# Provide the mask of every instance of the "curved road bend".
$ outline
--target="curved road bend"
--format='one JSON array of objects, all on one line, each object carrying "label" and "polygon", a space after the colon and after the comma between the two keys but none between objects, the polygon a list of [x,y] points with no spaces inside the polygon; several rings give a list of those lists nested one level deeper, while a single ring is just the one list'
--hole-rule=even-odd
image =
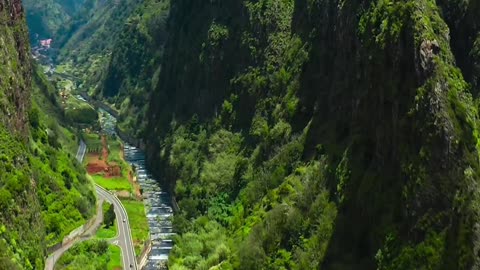
[{"label": "curved road bend", "polygon": [[[123,269],[127,270],[130,269],[137,270],[137,263],[128,218],[126,211],[118,198],[96,184],[96,192],[101,202],[105,200],[113,204],[117,221],[118,231],[117,237],[112,241],[121,248],[123,264]],[[102,203],[100,203],[97,211],[98,215],[94,223],[77,239],[66,244],[55,251],[47,258],[45,265],[45,270],[53,270],[56,263],[63,253],[70,249],[75,244],[89,239],[95,235],[96,229],[100,226],[103,221],[102,207]]]},{"label": "curved road bend", "polygon": [[121,248],[122,252],[122,257],[124,268],[125,270],[132,269],[137,270],[137,263],[134,248],[133,241],[130,229],[128,215],[120,200],[115,196],[101,187],[96,184],[96,191],[100,198],[105,200],[113,204],[118,226],[118,235],[115,241],[117,245]]},{"label": "curved road bend", "polygon": [[103,201],[101,199],[100,202],[97,206],[97,215],[95,220],[93,224],[79,237],[59,248],[50,254],[47,259],[45,263],[45,270],[53,270],[56,263],[60,258],[63,254],[65,252],[69,249],[75,244],[89,239],[94,236],[96,231],[98,227],[100,227],[103,221],[102,206]]},{"label": "curved road bend", "polygon": [[[102,200],[106,200],[114,205],[114,210],[118,226],[118,234],[113,242],[121,248],[122,252],[123,267],[125,270],[132,269],[137,270],[137,264],[131,232],[127,213],[120,200],[109,192],[101,187],[99,185],[95,184],[97,196]],[[86,146],[85,142],[81,139],[80,143],[76,158],[81,164],[86,152]],[[66,250],[71,247],[69,247],[62,252],[62,253]]]}]

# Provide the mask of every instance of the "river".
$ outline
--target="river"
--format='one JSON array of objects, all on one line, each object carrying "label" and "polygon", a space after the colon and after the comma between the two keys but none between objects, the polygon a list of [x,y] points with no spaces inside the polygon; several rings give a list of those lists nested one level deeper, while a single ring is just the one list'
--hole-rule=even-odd
[{"label": "river", "polygon": [[[124,143],[125,160],[133,166],[136,170],[137,180],[143,192],[144,202],[149,225],[150,237],[152,244],[152,248],[150,253],[144,270],[151,270],[166,269],[169,254],[173,246],[172,236],[174,235],[172,228],[172,223],[173,213],[170,195],[162,190],[158,182],[149,172],[145,162],[145,155],[142,150],[134,146]],[[100,116],[100,122],[103,132],[109,135],[117,136],[115,129],[117,122],[115,117],[106,111],[100,108],[98,109]],[[72,76],[55,72],[55,67],[49,64],[49,70],[65,79],[77,79]],[[80,100],[89,103],[86,99],[79,95],[75,97]],[[49,56],[46,56],[50,62],[53,62]]]},{"label": "river", "polygon": [[[167,192],[163,191],[157,180],[150,174],[146,165],[144,152],[140,149],[134,146],[124,143],[125,160],[132,165],[137,176],[137,180],[141,188],[148,220],[150,233],[150,239],[152,243],[152,247],[146,266],[142,269],[147,270],[165,269],[169,254],[173,246],[172,236],[174,235],[172,228],[172,224],[173,212],[171,204],[171,197]],[[116,119],[106,111],[99,109],[101,115],[100,120],[101,125],[105,133],[111,135],[115,134]]]}]

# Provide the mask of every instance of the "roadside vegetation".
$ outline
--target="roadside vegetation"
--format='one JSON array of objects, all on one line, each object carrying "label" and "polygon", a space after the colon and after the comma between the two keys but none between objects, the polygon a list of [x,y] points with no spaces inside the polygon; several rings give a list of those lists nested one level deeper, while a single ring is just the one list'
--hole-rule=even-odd
[{"label": "roadside vegetation", "polygon": [[100,175],[96,174],[98,175],[93,175],[92,177],[95,183],[96,183],[107,190],[116,191],[126,191],[131,192],[132,188],[131,184],[130,183],[126,178],[122,177],[105,178],[104,176]]},{"label": "roadside vegetation", "polygon": [[32,150],[35,157],[30,160],[30,165],[39,179],[37,183],[37,192],[42,208],[42,213],[47,231],[46,242],[48,247],[52,246],[59,242],[73,230],[86,222],[94,213],[95,198],[92,184],[85,176],[85,171],[75,162],[75,154],[78,147],[78,141],[73,131],[68,128],[61,109],[58,105],[58,101],[54,94],[55,89],[47,82],[45,77],[37,70],[34,77],[35,83],[32,108],[29,114],[29,120],[31,127],[31,138],[28,145]]},{"label": "roadside vegetation", "polygon": [[114,270],[122,269],[121,252],[120,247],[113,245],[109,245],[107,241],[117,236],[117,222],[113,205],[107,202],[103,202],[102,206],[103,220],[102,226],[97,230],[95,238],[84,242],[78,243],[73,247],[63,254],[55,266],[55,269],[69,269],[73,270],[78,269],[90,269],[95,270],[99,269]]},{"label": "roadside vegetation", "polygon": [[110,245],[104,240],[93,239],[95,240],[90,240],[77,244],[68,250],[60,259],[55,266],[54,270],[96,270],[100,269],[113,270],[118,270],[123,269],[122,266],[121,251],[119,247],[114,245]]},{"label": "roadside vegetation", "polygon": [[102,212],[104,216],[104,221],[101,227],[97,230],[96,237],[100,239],[109,239],[113,238],[117,236],[117,221],[115,217],[113,205],[107,202],[103,202],[102,207]]},{"label": "roadside vegetation", "polygon": [[133,240],[135,249],[135,255],[139,256],[145,244],[149,237],[149,226],[148,221],[146,215],[144,203],[142,201],[126,200],[121,200],[122,203],[127,212]]},{"label": "roadside vegetation", "polygon": [[[94,182],[106,189],[111,191],[122,192],[126,191],[130,194],[129,199],[134,191],[133,186],[127,178],[131,171],[130,165],[124,159],[122,153],[122,142],[117,138],[107,137],[105,141],[109,153],[105,161],[105,155],[100,155],[88,156],[87,169],[92,168],[92,164],[98,166],[103,164],[107,168],[113,164],[118,167],[118,176],[107,176],[104,171],[91,175]],[[122,203],[127,212],[132,233],[136,255],[140,254],[145,244],[149,237],[149,226],[143,201],[139,201],[128,199],[122,199]],[[102,145],[102,141],[101,136],[94,134],[84,134],[88,149],[96,149],[95,152],[101,152],[105,145]],[[104,225],[97,233],[97,237],[107,238],[115,234],[111,227],[107,229]],[[104,204],[104,213],[106,209]],[[100,158],[103,160],[98,160]]]}]

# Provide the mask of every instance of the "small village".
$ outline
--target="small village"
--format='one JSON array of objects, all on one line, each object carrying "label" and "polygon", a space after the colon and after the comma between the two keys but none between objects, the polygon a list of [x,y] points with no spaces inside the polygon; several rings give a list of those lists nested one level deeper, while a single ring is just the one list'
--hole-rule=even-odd
[{"label": "small village", "polygon": [[31,49],[33,59],[35,60],[45,68],[44,72],[48,75],[52,75],[55,71],[55,69],[51,55],[52,55],[52,49],[53,39],[50,38],[46,39],[38,39],[36,43],[32,43],[32,51]]}]

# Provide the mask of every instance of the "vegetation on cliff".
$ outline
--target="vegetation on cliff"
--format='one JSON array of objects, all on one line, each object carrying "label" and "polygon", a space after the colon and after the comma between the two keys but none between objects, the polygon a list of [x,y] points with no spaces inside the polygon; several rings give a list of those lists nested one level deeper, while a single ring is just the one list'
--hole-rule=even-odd
[{"label": "vegetation on cliff", "polygon": [[68,25],[58,32],[58,43],[54,45],[60,49],[56,59],[60,65],[58,71],[64,73],[75,76],[79,83],[78,91],[86,92],[90,95],[111,105],[119,114],[119,128],[135,136],[142,136],[145,125],[145,114],[152,87],[157,84],[163,52],[163,47],[167,38],[166,27],[166,22],[169,12],[169,0],[154,0],[142,1],[126,0],[119,2],[88,1]]},{"label": "vegetation on cliff", "polygon": [[79,167],[70,151],[70,142],[75,139],[74,135],[62,126],[62,116],[56,104],[55,94],[45,78],[31,64],[28,39],[23,9],[20,1],[14,0],[0,6],[0,40],[1,44],[0,87],[0,196],[0,265],[0,269],[43,269],[47,248],[61,242],[64,236],[80,225],[93,214],[95,197],[90,182],[86,180],[84,171]]},{"label": "vegetation on cliff", "polygon": [[139,137],[143,136],[145,125],[145,114],[152,87],[157,84],[163,53],[164,44],[167,38],[166,25],[170,0],[149,0],[143,2],[126,21],[124,28],[115,45],[107,65],[94,94],[99,98],[104,98],[119,111],[119,127],[130,134]]},{"label": "vegetation on cliff", "polygon": [[24,0],[23,3],[26,9],[26,14],[31,40],[35,42],[38,38],[42,39],[51,38],[55,36],[58,30],[62,28],[71,18],[83,4],[84,0],[44,0],[40,1],[36,0]]},{"label": "vegetation on cliff", "polygon": [[120,114],[120,128],[145,139],[150,166],[175,196],[180,209],[173,220],[177,235],[169,263],[170,269],[478,269],[479,176],[478,88],[480,45],[478,30],[478,1],[436,0],[382,0],[360,1],[283,0],[201,1],[196,0],[116,1],[106,3],[90,0],[70,25],[60,31],[60,60],[82,82],[81,89],[112,104]]},{"label": "vegetation on cliff", "polygon": [[170,269],[200,269],[212,267],[223,269],[464,269],[478,264],[475,250],[478,218],[478,148],[477,109],[450,48],[449,29],[435,1],[399,1],[381,0],[358,3],[353,1],[245,1],[231,2],[172,1],[167,43],[158,83],[152,96],[148,113],[147,138],[150,164],[175,193],[180,209],[173,224],[179,234],[170,261]]}]

